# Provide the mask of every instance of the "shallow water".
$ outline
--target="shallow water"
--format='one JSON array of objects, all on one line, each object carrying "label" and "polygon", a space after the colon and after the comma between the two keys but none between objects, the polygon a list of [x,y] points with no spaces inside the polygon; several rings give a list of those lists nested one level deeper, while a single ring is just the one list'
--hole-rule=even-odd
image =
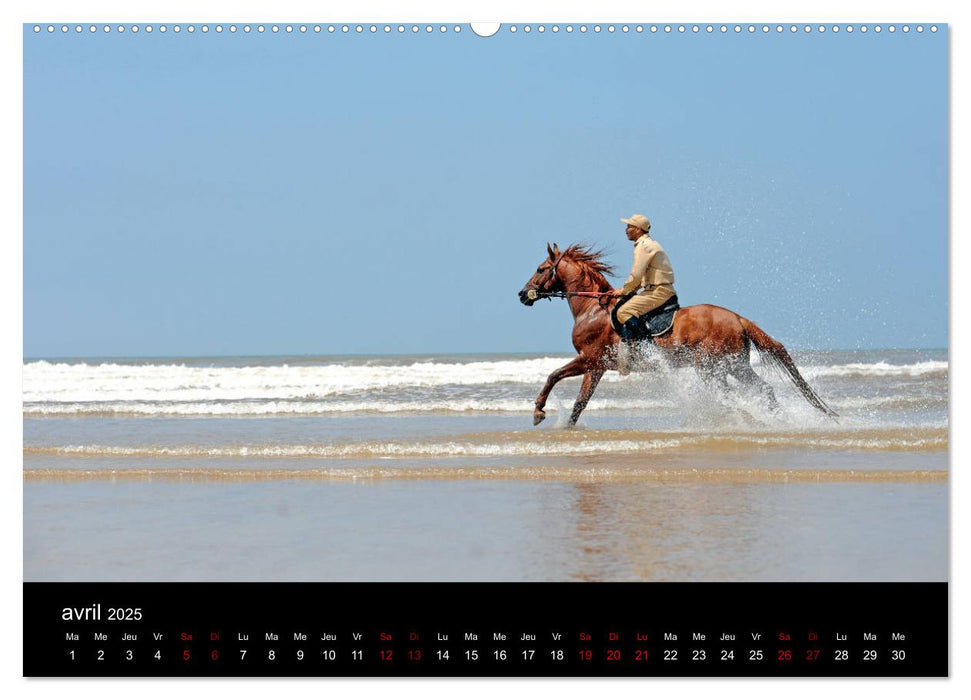
[{"label": "shallow water", "polygon": [[813,409],[782,379],[762,368],[782,407],[774,413],[756,397],[712,394],[690,372],[672,370],[622,377],[609,373],[577,429],[562,429],[578,382],[566,382],[554,392],[546,424],[531,427],[531,404],[547,373],[569,358],[512,356],[356,358],[260,358],[188,360],[28,361],[24,373],[24,562],[25,580],[685,580],[698,581],[947,580],[948,488],[947,360],[943,351],[796,353],[796,361],[821,396],[842,415],[834,422]]},{"label": "shallow water", "polygon": [[723,581],[894,581],[947,579],[946,483],[794,483],[670,482],[400,481],[333,482],[278,480],[267,482],[121,482],[30,482],[25,485],[25,580],[191,581],[553,581],[576,580]]}]

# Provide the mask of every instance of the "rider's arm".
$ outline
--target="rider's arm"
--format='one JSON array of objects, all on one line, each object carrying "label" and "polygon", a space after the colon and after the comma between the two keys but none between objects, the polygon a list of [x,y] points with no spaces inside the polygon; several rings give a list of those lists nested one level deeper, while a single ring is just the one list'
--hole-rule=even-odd
[{"label": "rider's arm", "polygon": [[634,250],[634,261],[631,273],[620,292],[621,296],[637,291],[642,286],[642,281],[652,260],[657,253],[657,248],[653,246],[635,245]]}]

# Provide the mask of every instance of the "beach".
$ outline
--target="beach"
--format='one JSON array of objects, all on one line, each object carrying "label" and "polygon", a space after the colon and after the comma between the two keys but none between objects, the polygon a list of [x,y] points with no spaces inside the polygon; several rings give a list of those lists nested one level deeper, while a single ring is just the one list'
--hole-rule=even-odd
[{"label": "beach", "polygon": [[24,361],[24,568],[26,581],[562,581],[934,581],[948,578],[948,366],[946,350],[859,350],[793,353],[805,378],[840,415],[836,422],[811,407],[780,377],[756,362],[756,370],[771,383],[782,407],[775,413],[752,397],[713,394],[690,370],[662,369],[623,377],[609,372],[575,429],[564,425],[580,382],[567,379],[554,390],[544,425],[531,426],[532,402],[549,372],[568,361],[569,356],[525,355],[30,359]]}]

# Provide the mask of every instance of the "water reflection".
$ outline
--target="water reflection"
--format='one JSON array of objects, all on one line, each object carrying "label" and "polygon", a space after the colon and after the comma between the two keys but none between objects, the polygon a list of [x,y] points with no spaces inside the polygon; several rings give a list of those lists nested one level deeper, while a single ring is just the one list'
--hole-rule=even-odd
[{"label": "water reflection", "polygon": [[773,580],[947,580],[946,525],[946,484],[845,484],[645,483],[611,484],[582,483],[574,485],[574,542],[566,546],[568,577],[574,580],[720,581]]}]

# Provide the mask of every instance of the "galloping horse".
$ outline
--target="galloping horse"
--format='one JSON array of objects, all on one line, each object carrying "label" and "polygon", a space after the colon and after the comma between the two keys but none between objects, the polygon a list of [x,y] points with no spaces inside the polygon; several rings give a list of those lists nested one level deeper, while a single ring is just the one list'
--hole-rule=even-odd
[{"label": "galloping horse", "polygon": [[[613,290],[603,274],[613,274],[613,269],[602,260],[603,254],[576,244],[563,251],[547,244],[548,255],[519,293],[520,302],[530,307],[537,298],[553,293],[566,293],[574,320],[572,340],[578,356],[550,374],[535,403],[533,421],[536,426],[546,418],[544,408],[552,388],[563,378],[583,375],[581,389],[572,409],[569,424],[575,425],[606,370],[617,370],[616,347],[620,339],[611,324],[607,305],[602,303]],[[769,361],[781,369],[810,404],[831,417],[837,416],[804,380],[784,346],[772,338],[751,321],[729,310],[708,303],[678,309],[671,332],[653,339],[654,344],[664,351],[675,366],[693,365],[707,383],[715,382],[727,390],[727,376],[732,376],[744,386],[758,391],[765,396],[773,410],[778,407],[772,388],[751,367],[749,357],[752,344]]]}]

